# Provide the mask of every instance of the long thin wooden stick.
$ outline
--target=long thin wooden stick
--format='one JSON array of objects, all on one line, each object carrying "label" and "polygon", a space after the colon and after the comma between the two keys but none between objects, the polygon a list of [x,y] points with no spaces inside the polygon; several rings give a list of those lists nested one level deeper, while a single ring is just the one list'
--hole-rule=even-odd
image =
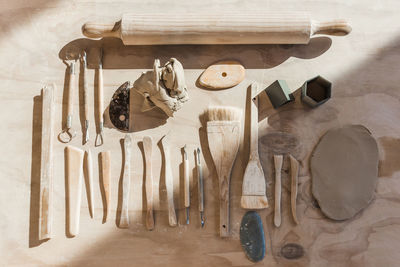
[{"label": "long thin wooden stick", "polygon": [[299,222],[297,216],[297,203],[296,203],[298,188],[298,178],[299,166],[299,162],[291,155],[290,154],[291,172],[291,209],[293,218],[295,223],[299,225]]},{"label": "long thin wooden stick", "polygon": [[281,225],[281,171],[283,160],[283,156],[281,155],[274,155],[275,173],[275,204],[274,223],[277,228]]},{"label": "long thin wooden stick", "polygon": [[131,177],[130,176],[130,172],[131,150],[131,143],[132,143],[130,135],[126,135],[124,141],[124,149],[125,157],[123,174],[122,189],[122,207],[120,221],[119,226],[122,228],[127,228],[129,225],[129,205],[130,181]]}]

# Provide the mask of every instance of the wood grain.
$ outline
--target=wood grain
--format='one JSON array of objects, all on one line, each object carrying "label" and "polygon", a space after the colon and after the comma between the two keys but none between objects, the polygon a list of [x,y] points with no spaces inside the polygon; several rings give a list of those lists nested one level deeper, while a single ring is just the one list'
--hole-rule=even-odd
[{"label": "wood grain", "polygon": [[299,222],[297,216],[297,204],[298,184],[299,162],[291,155],[289,155],[290,159],[290,163],[291,183],[291,210],[294,222],[299,225]]},{"label": "wood grain", "polygon": [[90,214],[93,219],[95,213],[94,200],[94,192],[93,188],[94,184],[93,175],[93,163],[92,154],[89,148],[85,153],[85,161],[87,173],[88,185],[89,188],[88,193],[89,191],[88,199]]},{"label": "wood grain", "polygon": [[151,137],[146,135],[143,139],[143,143],[146,171],[145,183],[146,195],[146,204],[147,208],[146,217],[146,228],[149,230],[153,230],[155,225],[154,220],[153,202],[154,198],[153,181],[152,160],[153,150],[153,141]]},{"label": "wood grain", "polygon": [[102,184],[104,192],[105,203],[103,204],[105,205],[104,210],[103,222],[106,222],[109,216],[111,207],[110,208],[111,190],[111,155],[110,151],[103,151],[105,152],[100,152],[101,170]]},{"label": "wood grain", "polygon": [[131,175],[131,170],[130,165],[131,159],[132,141],[130,135],[126,135],[124,141],[124,165],[123,170],[122,193],[122,205],[120,221],[119,223],[119,227],[124,228],[128,228],[129,226],[129,199],[130,193]]},{"label": "wood grain", "polygon": [[281,224],[281,189],[281,172],[283,161],[283,156],[281,155],[274,155],[275,175],[275,191],[274,195],[275,199],[274,204],[275,202],[274,211],[274,225],[278,228]]}]

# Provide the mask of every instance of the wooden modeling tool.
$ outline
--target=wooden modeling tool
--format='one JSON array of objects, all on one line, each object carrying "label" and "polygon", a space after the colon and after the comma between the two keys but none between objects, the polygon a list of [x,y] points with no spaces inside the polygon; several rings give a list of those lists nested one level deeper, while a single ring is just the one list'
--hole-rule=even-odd
[{"label": "wooden modeling tool", "polygon": [[186,211],[186,224],[189,224],[189,219],[190,199],[190,189],[189,170],[189,162],[186,149],[186,144],[183,149],[183,164],[184,184],[184,203]]},{"label": "wooden modeling tool", "polygon": [[281,172],[283,161],[283,156],[281,155],[274,155],[275,175],[275,199],[274,220],[274,225],[278,228],[281,224]]},{"label": "wooden modeling tool", "polygon": [[268,200],[266,196],[266,187],[264,173],[260,161],[258,150],[258,101],[257,92],[258,88],[256,83],[252,83],[250,87],[250,98],[251,96],[250,105],[250,121],[251,119],[250,128],[250,154],[248,164],[245,171],[242,188],[241,207],[247,209],[263,209],[268,207]]},{"label": "wooden modeling tool", "polygon": [[197,159],[196,160],[197,167],[196,165],[197,170],[198,180],[198,190],[199,208],[201,224],[201,227],[204,227],[205,223],[204,216],[204,180],[203,176],[201,163],[200,159],[201,157],[201,153],[200,148],[197,148],[196,155]]},{"label": "wooden modeling tool", "polygon": [[219,183],[220,211],[220,237],[228,237],[230,234],[229,215],[230,181],[230,175],[239,147],[240,131],[242,112],[240,109],[232,107],[214,107],[207,110],[208,115],[207,132],[209,147],[216,169]]},{"label": "wooden modeling tool", "polygon": [[85,162],[87,173],[88,182],[89,190],[88,189],[89,193],[88,199],[89,201],[89,209],[91,217],[94,218],[94,202],[93,179],[93,164],[91,152],[92,151],[88,150],[85,153]]},{"label": "wooden modeling tool", "polygon": [[76,135],[76,130],[72,129],[73,107],[73,102],[75,91],[75,61],[71,61],[69,67],[69,81],[68,86],[69,86],[68,90],[67,103],[67,118],[65,127],[59,135],[58,137],[61,142],[66,143],[70,142]]},{"label": "wooden modeling tool", "polygon": [[104,122],[103,116],[104,106],[104,98],[103,91],[104,93],[103,84],[103,51],[104,50],[100,49],[99,56],[98,77],[97,96],[98,94],[97,103],[98,108],[97,113],[98,126],[99,125],[97,136],[96,134],[95,146],[101,146],[104,142],[103,136]]},{"label": "wooden modeling tool", "polygon": [[289,155],[290,159],[291,169],[291,209],[293,218],[295,223],[299,225],[299,222],[297,218],[297,212],[296,203],[298,187],[298,180],[299,166],[299,162],[291,155]]},{"label": "wooden modeling tool", "polygon": [[51,238],[52,232],[53,210],[53,142],[54,132],[53,128],[54,114],[54,85],[46,85],[42,90],[42,126],[41,149],[41,158],[40,181],[39,219],[39,240],[42,240]]},{"label": "wooden modeling tool", "polygon": [[104,192],[105,204],[104,202],[105,207],[105,211],[103,219],[103,222],[106,222],[109,214],[110,212],[110,208],[111,188],[111,166],[110,151],[106,151],[104,152],[100,152],[101,167],[102,179]]},{"label": "wooden modeling tool", "polygon": [[71,236],[75,236],[79,234],[80,209],[81,205],[82,187],[82,170],[84,154],[84,151],[75,147],[69,146],[66,147],[67,163],[66,167],[67,175],[67,185],[68,191],[67,200],[69,209],[68,219],[69,233]]},{"label": "wooden modeling tool", "polygon": [[221,89],[230,88],[240,83],[245,77],[245,69],[239,62],[235,61],[222,61],[215,63],[208,67],[201,75],[198,80],[200,85],[212,89]]},{"label": "wooden modeling tool", "polygon": [[143,139],[143,145],[145,160],[146,179],[145,183],[147,208],[146,221],[146,228],[149,230],[153,230],[155,225],[154,219],[153,202],[153,185],[152,162],[152,155],[153,141],[151,137],[146,135]]},{"label": "wooden modeling tool", "polygon": [[124,160],[122,188],[122,204],[121,215],[119,225],[119,227],[124,228],[128,228],[129,224],[129,205],[128,207],[129,202],[130,184],[131,180],[130,173],[131,149],[131,138],[128,134],[125,136],[124,143],[124,151],[125,155]]},{"label": "wooden modeling tool", "polygon": [[88,22],[83,25],[82,31],[85,36],[92,38],[112,37],[121,38],[125,45],[150,45],[173,44],[307,44],[312,36],[316,34],[343,35],[350,33],[351,28],[345,20],[335,20],[323,22],[311,20],[307,14],[295,12],[273,13],[257,11],[253,12],[223,12],[211,14],[182,13],[155,13],[151,14],[139,13],[129,13],[123,14],[121,20],[117,22]]},{"label": "wooden modeling tool", "polygon": [[169,225],[172,226],[177,226],[177,221],[174,203],[173,194],[173,178],[171,165],[170,154],[169,139],[168,135],[165,135],[161,140],[162,147],[163,147],[165,162],[164,169],[165,177],[165,181],[167,196],[168,205]]},{"label": "wooden modeling tool", "polygon": [[89,140],[89,110],[88,105],[89,107],[88,100],[88,95],[87,74],[87,56],[86,51],[83,51],[80,56],[81,62],[82,62],[83,88],[83,94],[84,114],[85,121],[84,128],[85,129],[84,136],[84,143],[87,143]]}]

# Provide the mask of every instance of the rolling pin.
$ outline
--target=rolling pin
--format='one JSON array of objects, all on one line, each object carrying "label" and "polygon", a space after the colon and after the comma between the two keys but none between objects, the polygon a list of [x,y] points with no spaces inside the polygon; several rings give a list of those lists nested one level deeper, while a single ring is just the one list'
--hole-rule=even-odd
[{"label": "rolling pin", "polygon": [[307,14],[294,12],[277,14],[262,12],[249,12],[244,13],[202,14],[181,13],[167,14],[158,14],[129,13],[123,14],[120,21],[111,23],[93,22],[86,22],[82,28],[82,33],[89,38],[116,37],[121,39],[125,45],[201,44],[307,44],[312,36],[316,34],[339,35],[345,35],[351,32],[351,26],[344,20],[334,20],[323,22],[311,20]]}]

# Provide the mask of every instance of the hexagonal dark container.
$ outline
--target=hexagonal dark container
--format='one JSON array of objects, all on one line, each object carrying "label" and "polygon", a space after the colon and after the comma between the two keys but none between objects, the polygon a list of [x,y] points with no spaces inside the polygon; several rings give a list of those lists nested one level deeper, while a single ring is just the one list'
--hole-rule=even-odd
[{"label": "hexagonal dark container", "polygon": [[331,93],[332,83],[320,76],[307,80],[302,86],[301,91],[301,97],[303,102],[304,102],[311,107],[314,108],[324,103],[330,99],[331,97]]}]

